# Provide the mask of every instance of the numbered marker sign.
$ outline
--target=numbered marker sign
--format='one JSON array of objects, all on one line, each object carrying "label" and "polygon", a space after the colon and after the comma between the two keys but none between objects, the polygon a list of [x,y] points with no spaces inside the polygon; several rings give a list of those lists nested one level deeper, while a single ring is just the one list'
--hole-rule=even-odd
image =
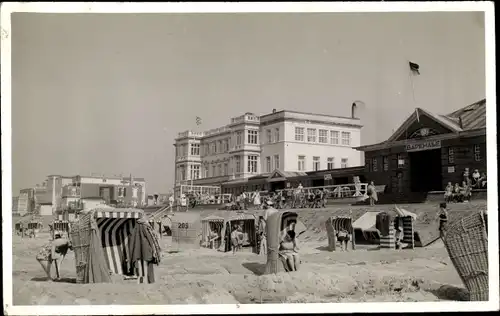
[{"label": "numbered marker sign", "polygon": [[185,230],[189,229],[189,224],[187,223],[178,223],[178,228],[181,229],[185,229]]}]

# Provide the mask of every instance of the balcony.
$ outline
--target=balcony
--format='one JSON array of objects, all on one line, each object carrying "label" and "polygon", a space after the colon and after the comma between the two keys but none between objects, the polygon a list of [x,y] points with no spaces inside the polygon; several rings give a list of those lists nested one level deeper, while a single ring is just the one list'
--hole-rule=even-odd
[{"label": "balcony", "polygon": [[176,162],[189,161],[187,160],[196,161],[201,161],[201,156],[199,155],[184,155],[176,157]]},{"label": "balcony", "polygon": [[260,144],[239,144],[241,145],[236,145],[230,148],[230,153],[240,151],[256,151],[260,152],[261,151],[261,147]]},{"label": "balcony", "polygon": [[255,123],[259,124],[260,122],[260,117],[256,115],[249,113],[244,114],[244,115],[237,117],[231,119],[231,123],[232,125],[236,124],[245,123]]},{"label": "balcony", "polygon": [[66,186],[64,186],[62,192],[62,196],[67,197],[80,197],[81,193],[80,187],[76,186],[68,185]]},{"label": "balcony", "polygon": [[212,129],[203,133],[204,134],[203,137],[213,136],[219,134],[230,132],[232,130],[227,126],[222,127],[213,129]]},{"label": "balcony", "polygon": [[183,132],[178,133],[178,135],[177,139],[186,138],[200,138],[204,136],[204,133],[202,132],[185,131]]}]

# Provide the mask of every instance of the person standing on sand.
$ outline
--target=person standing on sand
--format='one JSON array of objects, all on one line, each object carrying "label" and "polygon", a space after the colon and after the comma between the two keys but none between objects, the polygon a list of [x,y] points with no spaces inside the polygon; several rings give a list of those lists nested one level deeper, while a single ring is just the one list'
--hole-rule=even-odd
[{"label": "person standing on sand", "polygon": [[258,234],[259,238],[259,255],[267,255],[267,242],[266,223],[264,218],[265,217],[261,215],[259,218]]},{"label": "person standing on sand", "polygon": [[242,237],[241,227],[239,225],[235,225],[231,234],[231,242],[233,253],[234,254],[238,251],[240,250]]},{"label": "person standing on sand", "polygon": [[61,238],[61,234],[59,233],[55,235],[55,239],[50,243],[43,246],[39,252],[36,257],[37,261],[41,264],[48,277],[51,281],[53,280],[51,276],[51,268],[53,262],[55,264],[56,272],[56,280],[60,280],[60,269],[68,250],[72,250],[72,246],[70,241],[64,238]]},{"label": "person standing on sand", "polygon": [[370,206],[374,206],[376,201],[378,201],[378,198],[375,186],[373,181],[371,181],[367,188],[367,195],[369,196],[370,202]]},{"label": "person standing on sand", "polygon": [[438,213],[439,227],[439,232],[440,236],[438,236],[442,239],[444,239],[446,228],[448,220],[448,213],[447,204],[445,203],[440,203],[440,209]]}]

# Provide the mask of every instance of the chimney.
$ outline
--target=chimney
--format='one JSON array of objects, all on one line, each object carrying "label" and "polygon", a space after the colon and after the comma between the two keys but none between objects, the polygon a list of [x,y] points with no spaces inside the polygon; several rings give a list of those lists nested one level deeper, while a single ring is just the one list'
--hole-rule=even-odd
[{"label": "chimney", "polygon": [[356,103],[354,103],[356,102],[352,103],[351,113],[351,117],[354,119],[355,118],[357,118],[356,115],[355,111],[356,107]]},{"label": "chimney", "polygon": [[273,114],[276,113],[276,109],[273,109],[272,112]]}]

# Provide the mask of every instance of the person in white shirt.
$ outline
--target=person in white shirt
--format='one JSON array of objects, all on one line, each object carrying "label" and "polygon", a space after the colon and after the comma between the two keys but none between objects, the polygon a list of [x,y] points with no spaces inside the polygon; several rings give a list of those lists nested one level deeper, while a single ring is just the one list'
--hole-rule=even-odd
[{"label": "person in white shirt", "polygon": [[260,207],[261,203],[261,200],[260,193],[257,189],[257,192],[256,190],[253,196],[253,201],[254,207],[258,209]]},{"label": "person in white shirt", "polygon": [[169,207],[172,208],[174,203],[174,197],[172,194],[169,198]]}]

